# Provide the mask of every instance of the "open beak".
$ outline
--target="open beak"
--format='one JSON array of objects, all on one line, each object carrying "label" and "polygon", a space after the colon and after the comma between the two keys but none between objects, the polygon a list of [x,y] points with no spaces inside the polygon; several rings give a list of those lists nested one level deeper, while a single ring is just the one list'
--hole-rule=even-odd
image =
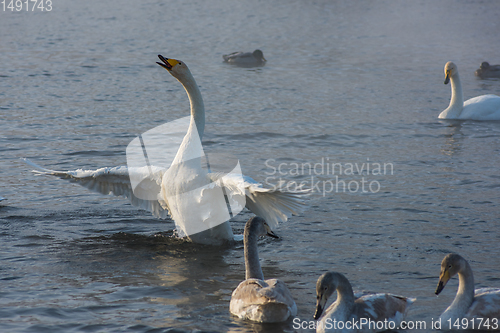
[{"label": "open beak", "polygon": [[450,80],[450,71],[447,71],[446,74],[444,84],[448,84]]},{"label": "open beak", "polygon": [[435,294],[438,295],[442,291],[449,280],[450,278],[449,273],[447,270],[442,273],[441,273],[437,288],[436,289]]},{"label": "open beak", "polygon": [[173,64],[174,59],[170,59],[166,58],[161,55],[158,55],[158,58],[163,62],[157,62],[157,64],[170,71],[172,68],[174,64],[174,62]]}]

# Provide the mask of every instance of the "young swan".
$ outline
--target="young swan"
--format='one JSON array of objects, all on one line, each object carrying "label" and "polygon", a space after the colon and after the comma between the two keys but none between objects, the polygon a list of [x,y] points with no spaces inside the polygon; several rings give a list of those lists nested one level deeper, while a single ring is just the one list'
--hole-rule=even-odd
[{"label": "young swan", "polygon": [[230,312],[242,319],[247,319],[252,321],[269,323],[286,321],[289,317],[297,315],[297,308],[295,303],[288,288],[282,281],[275,279],[264,280],[258,256],[257,243],[259,236],[267,235],[275,238],[279,238],[272,231],[264,219],[256,216],[247,221],[244,232],[244,250],[246,274],[246,280],[240,283],[236,289],[232,293],[230,304]]},{"label": "young swan", "polygon": [[447,62],[444,69],[445,75],[445,84],[451,81],[451,99],[448,108],[441,112],[439,116],[440,119],[460,119],[483,120],[500,120],[500,97],[492,94],[475,97],[464,102],[463,96],[463,92],[457,66],[452,62]]},{"label": "young swan", "polygon": [[[442,261],[439,282],[435,292],[437,296],[444,288],[446,284],[454,275],[458,274],[459,280],[459,287],[455,298],[451,305],[442,313],[441,317],[442,328],[448,328],[462,318],[469,320],[473,318],[478,318],[475,321],[475,328],[479,326],[482,318],[482,325],[481,329],[487,329],[485,320],[489,319],[489,325],[494,326],[496,321],[496,329],[500,329],[500,289],[489,288],[485,288],[474,290],[474,280],[472,270],[469,264],[462,256],[453,253],[447,255]],[[456,324],[462,325],[460,321]],[[467,322],[472,325],[470,321]]]},{"label": "young swan", "polygon": [[[409,307],[416,299],[384,293],[371,294],[365,295],[359,298],[355,298],[351,285],[348,280],[343,274],[335,272],[327,272],[319,277],[316,285],[317,303],[314,319],[318,320],[316,328],[316,333],[331,332],[377,332],[377,323],[388,321],[387,327],[378,330],[384,330],[397,328],[405,316]],[[337,290],[337,299],[329,308],[324,311],[327,300]],[[372,322],[371,326],[368,325]]]}]

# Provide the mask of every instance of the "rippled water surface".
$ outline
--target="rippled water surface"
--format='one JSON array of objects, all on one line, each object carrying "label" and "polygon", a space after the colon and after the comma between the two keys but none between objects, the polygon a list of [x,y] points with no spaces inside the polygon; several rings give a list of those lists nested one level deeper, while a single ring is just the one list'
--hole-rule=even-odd
[{"label": "rippled water surface", "polygon": [[[270,186],[280,180],[303,183],[313,191],[306,211],[278,227],[279,240],[264,239],[258,244],[264,275],[285,280],[295,298],[300,321],[312,320],[315,304],[315,281],[327,269],[345,273],[357,290],[386,291],[418,298],[407,318],[431,323],[452,301],[459,281],[453,279],[439,297],[434,296],[441,261],[446,252],[459,252],[471,262],[477,287],[500,286],[499,212],[500,204],[500,122],[440,121],[436,117],[449,103],[450,87],[444,85],[443,65],[452,59],[459,67],[465,98],[490,93],[500,95],[500,79],[475,79],[474,72],[481,62],[500,63],[500,3],[496,1],[464,1],[209,1],[119,1],[53,1],[52,12],[0,12],[1,41],[0,92],[0,195],[8,199],[0,203],[0,323],[2,332],[311,332],[294,327],[294,322],[272,325],[251,324],[232,317],[228,311],[231,292],[244,277],[243,246],[212,247],[186,243],[172,237],[173,222],[158,220],[119,197],[97,195],[78,185],[59,179],[33,175],[20,158],[24,156],[45,167],[60,170],[126,165],[125,147],[138,134],[188,114],[188,99],[181,85],[156,63],[158,53],[187,62],[204,96],[207,115],[204,143],[206,152],[227,152],[239,157],[244,173]],[[223,65],[221,54],[261,48],[268,61],[265,67],[248,69]],[[249,211],[234,217],[234,231],[241,233]],[[333,175],[326,167],[343,167]]]}]

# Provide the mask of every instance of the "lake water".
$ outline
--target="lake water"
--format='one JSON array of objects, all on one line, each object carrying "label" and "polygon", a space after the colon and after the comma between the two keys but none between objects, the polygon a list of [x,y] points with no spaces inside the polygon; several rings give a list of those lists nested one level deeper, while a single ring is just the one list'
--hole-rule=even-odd
[{"label": "lake water", "polygon": [[[156,219],[147,212],[132,207],[126,199],[100,195],[62,179],[33,175],[20,157],[26,157],[43,166],[58,170],[126,165],[125,147],[138,134],[188,114],[188,99],[181,85],[156,63],[158,54],[186,61],[200,87],[208,114],[203,147],[209,152],[226,152],[238,157],[245,174],[270,186],[281,178],[291,184],[302,182],[314,191],[303,214],[291,218],[276,230],[281,239],[262,239],[259,249],[264,275],[285,280],[295,298],[300,322],[311,321],[315,308],[315,281],[327,270],[341,271],[350,279],[355,290],[384,291],[418,298],[406,319],[427,323],[426,332],[454,297],[459,279],[453,279],[438,298],[434,293],[443,256],[457,251],[471,262],[477,286],[500,287],[500,175],[500,122],[440,121],[436,116],[449,105],[450,85],[444,85],[443,64],[451,60],[459,66],[465,98],[491,93],[500,95],[500,79],[478,80],[473,74],[481,62],[500,63],[500,2],[496,1],[275,1],[119,1],[52,1],[52,11],[0,11],[1,40],[0,93],[0,195],[7,198],[0,209],[0,331],[11,332],[312,332],[295,326],[293,322],[266,326],[239,320],[229,314],[230,293],[244,277],[243,246],[214,247],[191,244],[172,238],[173,222]],[[222,64],[222,54],[261,48],[268,62],[265,67],[248,69]],[[249,211],[234,217],[233,228],[240,233],[250,215]],[[326,168],[336,166],[335,174]]]}]

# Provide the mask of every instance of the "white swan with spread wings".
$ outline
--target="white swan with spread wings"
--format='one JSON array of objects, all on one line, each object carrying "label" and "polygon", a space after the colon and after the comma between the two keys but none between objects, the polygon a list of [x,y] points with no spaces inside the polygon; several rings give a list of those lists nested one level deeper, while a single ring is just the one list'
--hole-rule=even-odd
[{"label": "white swan with spread wings", "polygon": [[[187,236],[191,241],[206,244],[218,244],[235,239],[229,223],[228,205],[239,212],[244,205],[257,215],[265,219],[270,225],[275,226],[280,222],[286,221],[288,217],[299,212],[304,206],[303,198],[307,191],[285,192],[277,188],[265,188],[254,180],[239,173],[239,164],[232,172],[224,173],[211,172],[202,166],[203,151],[201,144],[205,126],[205,111],[202,96],[193,76],[185,63],[178,60],[166,58],[160,55],[158,64],[164,68],[182,84],[186,91],[190,101],[191,113],[187,123],[187,132],[184,136],[174,157],[169,166],[146,165],[139,167],[124,166],[91,170],[57,171],[45,169],[28,160],[26,162],[37,168],[34,172],[68,179],[97,192],[127,197],[132,204],[151,211],[154,216],[166,218],[169,214],[176,224],[177,232],[182,236]],[[141,179],[132,186],[133,179]],[[219,196],[227,200],[215,200]]]}]

